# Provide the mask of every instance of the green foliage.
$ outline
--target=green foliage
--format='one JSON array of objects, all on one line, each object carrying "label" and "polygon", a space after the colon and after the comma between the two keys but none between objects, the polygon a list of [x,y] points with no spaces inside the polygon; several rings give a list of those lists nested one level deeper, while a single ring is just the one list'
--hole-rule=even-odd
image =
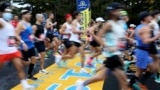
[{"label": "green foliage", "polygon": [[[92,17],[94,20],[97,17],[105,17],[106,15],[105,9],[108,3],[112,2],[114,1],[123,3],[126,7],[127,12],[128,11],[131,21],[131,22],[136,23],[138,22],[137,16],[139,12],[146,10],[151,11],[154,9],[159,9],[160,7],[160,0],[90,0],[91,3]],[[65,14],[67,13],[71,13],[76,10],[76,0],[25,0],[24,4],[25,3],[27,3],[31,4],[31,9],[32,7],[33,16],[36,13],[46,13],[50,11],[54,12],[56,18],[55,18],[59,23],[63,23],[64,19],[63,19]]]}]

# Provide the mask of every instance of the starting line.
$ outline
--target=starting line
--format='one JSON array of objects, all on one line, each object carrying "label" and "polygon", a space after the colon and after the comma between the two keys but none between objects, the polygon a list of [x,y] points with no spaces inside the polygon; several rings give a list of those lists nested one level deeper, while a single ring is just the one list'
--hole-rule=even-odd
[{"label": "starting line", "polygon": [[[70,60],[69,59],[68,65],[68,69],[66,68],[56,68],[58,67],[54,64],[48,67],[46,70],[49,71],[49,74],[45,75],[43,74],[39,74],[39,73],[34,76],[38,78],[38,80],[36,81],[28,80],[29,83],[37,87],[36,90],[75,90],[75,82],[79,79],[85,80],[93,75],[87,74],[81,74],[79,73],[80,69],[80,57],[77,55],[74,59]],[[87,88],[86,86],[84,90],[101,90],[102,88],[103,82],[99,82],[94,84],[88,86]],[[21,86],[20,84],[16,86],[11,89],[12,90],[21,90]],[[100,56],[99,59],[103,60],[103,58],[104,57]],[[86,69],[90,72],[91,72],[91,69],[89,68]]]}]

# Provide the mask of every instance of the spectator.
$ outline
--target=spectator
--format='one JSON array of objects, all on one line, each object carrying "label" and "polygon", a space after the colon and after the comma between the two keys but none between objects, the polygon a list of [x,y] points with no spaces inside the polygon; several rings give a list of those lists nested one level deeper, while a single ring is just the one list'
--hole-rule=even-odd
[{"label": "spectator", "polygon": [[19,21],[18,15],[14,15],[13,20],[12,19],[11,23],[14,27],[15,28],[16,28]]}]

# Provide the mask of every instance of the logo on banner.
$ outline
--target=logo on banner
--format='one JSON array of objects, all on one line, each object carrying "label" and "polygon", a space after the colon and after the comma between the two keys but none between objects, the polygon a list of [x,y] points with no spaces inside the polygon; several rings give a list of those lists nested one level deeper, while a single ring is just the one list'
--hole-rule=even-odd
[{"label": "logo on banner", "polygon": [[86,2],[83,0],[81,1],[79,6],[87,6]]},{"label": "logo on banner", "polygon": [[78,5],[78,11],[82,11],[86,9],[88,6],[88,5],[87,1],[83,0],[81,0],[80,2],[79,0],[77,7]]}]

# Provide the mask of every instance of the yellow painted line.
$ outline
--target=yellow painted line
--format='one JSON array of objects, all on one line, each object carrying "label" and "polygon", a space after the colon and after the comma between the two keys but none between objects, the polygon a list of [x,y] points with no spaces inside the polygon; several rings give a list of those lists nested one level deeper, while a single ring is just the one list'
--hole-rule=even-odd
[{"label": "yellow painted line", "polygon": [[[74,89],[73,89],[76,81],[79,79],[85,80],[90,77],[85,77],[86,73],[85,75],[80,74],[80,76],[79,76],[68,74],[66,73],[70,73],[68,72],[79,74],[80,68],[80,67],[78,63],[80,62],[80,56],[77,55],[74,59],[68,61],[68,68],[70,69],[64,68],[59,68],[54,64],[48,67],[46,70],[49,71],[49,74],[46,75],[42,74],[39,73],[34,76],[38,78],[38,80],[36,81],[28,80],[30,84],[32,84],[36,86],[37,86],[36,90],[76,90]],[[97,82],[99,83],[92,84],[87,87],[89,89],[84,89],[87,90],[101,90],[102,88],[103,83],[101,82]],[[22,90],[21,87],[20,83],[19,85],[18,85],[11,89],[12,90]],[[100,56],[99,59],[103,60],[103,56]],[[62,78],[66,76],[64,75],[68,75],[68,77],[64,78]],[[91,70],[88,68],[87,70],[90,72]]]}]

